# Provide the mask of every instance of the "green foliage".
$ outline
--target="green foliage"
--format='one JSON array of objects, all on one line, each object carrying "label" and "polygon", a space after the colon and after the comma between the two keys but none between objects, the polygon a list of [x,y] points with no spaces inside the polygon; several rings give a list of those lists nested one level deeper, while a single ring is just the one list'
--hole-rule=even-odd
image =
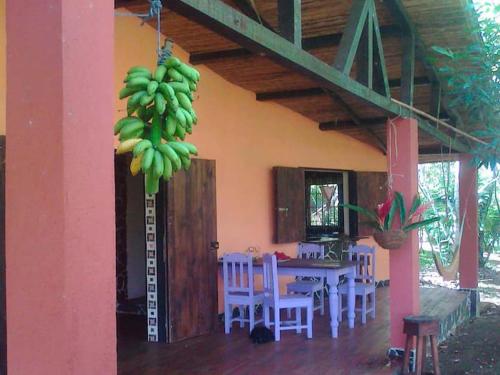
[{"label": "green foliage", "polygon": [[393,229],[393,221],[397,212],[399,212],[400,222],[400,229],[406,232],[420,228],[440,220],[439,216],[421,220],[421,216],[427,209],[427,205],[421,204],[421,200],[418,196],[414,197],[412,206],[407,217],[406,210],[404,199],[400,192],[395,192],[393,197],[391,197],[385,202],[377,206],[377,210],[371,210],[367,208],[349,204],[345,204],[344,206],[363,215],[370,220],[364,224],[372,227],[378,231],[387,231]]},{"label": "green foliage", "polygon": [[445,91],[447,107],[453,112],[458,114],[462,120],[457,123],[457,127],[474,135],[488,142],[487,146],[470,140],[471,151],[476,165],[494,168],[500,160],[499,156],[500,142],[500,26],[495,19],[495,12],[498,12],[498,5],[486,2],[476,10],[470,7],[471,19],[478,18],[478,23],[471,27],[467,26],[467,32],[471,37],[471,43],[459,49],[453,50],[439,46],[432,46],[439,72],[447,86]]},{"label": "green foliage", "polygon": [[[421,247],[425,250],[434,250],[444,264],[451,262],[454,253],[460,244],[462,224],[458,211],[459,204],[458,191],[458,162],[445,162],[441,163],[419,164],[419,192],[424,199],[434,203],[424,215],[424,220],[434,216],[441,216],[442,220],[424,227],[421,232]],[[479,177],[478,184],[478,194],[479,210],[478,214],[480,266],[486,265],[491,253],[500,252],[500,175],[497,167],[493,171],[481,167],[478,172]],[[427,264],[430,252],[422,250],[421,255],[421,264]],[[467,230],[466,226],[463,231]],[[426,257],[424,261],[422,257]]]}]

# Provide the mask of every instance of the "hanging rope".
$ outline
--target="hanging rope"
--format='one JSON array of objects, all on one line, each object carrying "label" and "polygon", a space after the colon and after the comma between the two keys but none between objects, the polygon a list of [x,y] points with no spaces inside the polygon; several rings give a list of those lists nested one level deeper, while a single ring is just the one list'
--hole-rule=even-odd
[{"label": "hanging rope", "polygon": [[137,17],[141,18],[144,22],[146,22],[152,19],[159,14],[160,14],[163,6],[161,0],[149,0],[150,5],[150,9],[147,13],[143,13],[123,12],[119,12],[115,11],[115,16],[126,17]]},{"label": "hanging rope", "polygon": [[115,16],[122,16],[129,17],[129,16],[141,18],[144,24],[146,22],[156,18],[157,59],[157,64],[159,65],[163,63],[166,59],[172,55],[173,41],[170,39],[166,39],[162,47],[161,42],[162,38],[161,27],[161,14],[163,7],[162,0],[149,0],[150,6],[148,13],[133,13],[115,12]]}]

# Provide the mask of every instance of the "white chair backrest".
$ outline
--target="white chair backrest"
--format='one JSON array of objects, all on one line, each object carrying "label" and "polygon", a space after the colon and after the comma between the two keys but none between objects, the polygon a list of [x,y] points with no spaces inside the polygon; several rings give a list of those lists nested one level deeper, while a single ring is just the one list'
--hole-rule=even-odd
[{"label": "white chair backrest", "polygon": [[366,245],[350,245],[348,251],[349,259],[350,261],[354,260],[360,262],[360,267],[356,267],[356,280],[366,283],[374,283],[375,279],[375,247],[371,247]]},{"label": "white chair backrest", "polygon": [[233,253],[228,253],[223,255],[223,268],[224,290],[225,293],[238,292],[248,294],[248,296],[253,296],[254,290],[253,265],[253,259],[251,254]]},{"label": "white chair backrest", "polygon": [[324,259],[324,245],[319,244],[305,243],[299,243],[298,246],[298,251],[297,256],[298,258],[307,259]]},{"label": "white chair backrest", "polygon": [[263,281],[264,297],[267,303],[268,303],[272,306],[277,306],[279,299],[279,282],[277,270],[277,260],[276,255],[264,254],[263,257]]}]

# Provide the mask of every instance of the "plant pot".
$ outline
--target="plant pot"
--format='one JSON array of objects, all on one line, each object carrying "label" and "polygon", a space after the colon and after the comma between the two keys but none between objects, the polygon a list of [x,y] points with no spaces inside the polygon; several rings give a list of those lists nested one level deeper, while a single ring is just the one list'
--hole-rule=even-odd
[{"label": "plant pot", "polygon": [[407,238],[407,234],[402,230],[391,230],[380,232],[374,232],[373,236],[375,240],[382,248],[389,249],[399,249]]}]

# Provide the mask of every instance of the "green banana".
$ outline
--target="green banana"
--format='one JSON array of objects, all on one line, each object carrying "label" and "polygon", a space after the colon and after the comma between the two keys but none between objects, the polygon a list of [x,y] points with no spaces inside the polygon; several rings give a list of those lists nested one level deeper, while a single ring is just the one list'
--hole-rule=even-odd
[{"label": "green banana", "polygon": [[183,142],[182,145],[183,145],[188,149],[189,153],[194,155],[198,155],[198,151],[195,145],[192,144],[188,142]]},{"label": "green banana", "polygon": [[157,81],[153,80],[151,81],[150,81],[147,87],[147,91],[148,95],[154,95],[156,92],[158,88],[159,84]]},{"label": "green banana", "polygon": [[169,82],[168,84],[176,93],[181,92],[182,92],[185,94],[186,94],[190,93],[190,89],[188,83],[184,82]]},{"label": "green banana", "polygon": [[181,159],[182,167],[183,169],[187,171],[189,168],[191,164],[191,159],[188,157],[181,156],[180,159]]},{"label": "green banana", "polygon": [[169,56],[165,61],[164,64],[167,68],[176,67],[180,65],[181,63],[181,61],[177,58],[173,56]]},{"label": "green banana", "polygon": [[167,101],[173,101],[175,97],[175,92],[173,88],[168,84],[164,82],[163,82],[159,84],[158,91],[163,94],[163,95]]},{"label": "green banana", "polygon": [[195,69],[186,64],[182,63],[174,69],[178,70],[177,71],[190,80],[195,82],[199,81],[200,76],[199,72]]},{"label": "green banana", "polygon": [[147,95],[147,92],[143,90],[141,90],[132,95],[128,100],[128,106],[133,107],[134,107],[141,103],[140,102],[142,97]]},{"label": "green banana", "polygon": [[125,117],[117,121],[114,127],[114,134],[117,135],[126,124],[132,123],[138,121],[140,121],[140,119],[136,117]]},{"label": "green banana", "polygon": [[165,99],[161,93],[156,93],[155,96],[155,107],[157,113],[162,114],[165,112],[167,103]]},{"label": "green banana", "polygon": [[144,129],[139,129],[129,134],[123,135],[125,134],[120,133],[119,138],[120,142],[122,142],[126,141],[130,139],[137,138],[143,138],[144,134]]},{"label": "green banana", "polygon": [[133,105],[133,106],[129,103],[127,103],[127,112],[128,116],[130,116],[139,108],[140,104]]},{"label": "green banana", "polygon": [[157,150],[155,150],[153,160],[153,172],[154,176],[159,177],[163,175],[164,170],[164,166],[163,155]]},{"label": "green banana", "polygon": [[126,87],[131,88],[139,88],[144,90],[148,88],[147,87],[150,81],[148,78],[142,77],[137,77],[128,81]]},{"label": "green banana", "polygon": [[142,97],[141,97],[140,101],[140,105],[142,106],[146,106],[152,103],[155,97],[154,95],[146,95]]},{"label": "green banana", "polygon": [[192,127],[193,123],[193,121],[192,117],[188,111],[181,107],[180,106],[179,110],[182,111],[186,120],[186,128],[191,127]]},{"label": "green banana", "polygon": [[167,130],[162,130],[162,138],[168,142],[173,141],[175,141],[176,140],[174,135],[170,135],[165,131]]},{"label": "green banana", "polygon": [[169,142],[168,145],[176,151],[179,156],[183,156],[189,158],[189,150],[183,143],[177,142]]},{"label": "green banana", "polygon": [[154,155],[155,153],[155,149],[153,148],[149,148],[145,150],[143,156],[141,163],[141,168],[144,174],[146,171],[148,171],[152,164]]},{"label": "green banana", "polygon": [[158,150],[170,160],[175,170],[179,170],[181,167],[181,162],[179,156],[176,152],[169,144],[170,143],[165,143],[157,146]]},{"label": "green banana", "polygon": [[163,176],[164,180],[167,181],[171,178],[173,171],[173,166],[171,161],[168,157],[164,155],[163,158],[164,165]]},{"label": "green banana", "polygon": [[148,194],[152,194],[152,195],[157,193],[159,189],[159,179],[153,175],[152,171],[149,171],[145,176],[146,193]]},{"label": "green banana", "polygon": [[175,116],[178,121],[183,128],[185,128],[187,123],[186,118],[183,111],[179,110],[181,109],[179,108],[180,109],[175,112]]},{"label": "green banana", "polygon": [[176,133],[175,132],[177,125],[177,121],[175,117],[173,115],[169,114],[167,115],[165,122],[165,127],[168,135],[172,136]]},{"label": "green banana", "polygon": [[193,124],[197,124],[198,120],[197,116],[193,108],[192,110],[188,111],[191,116],[193,120]]},{"label": "green banana", "polygon": [[186,128],[179,125],[176,128],[175,136],[182,140],[184,140],[186,135],[187,130]]},{"label": "green banana", "polygon": [[128,137],[129,135],[134,133],[138,130],[142,130],[143,129],[145,125],[143,121],[139,119],[135,120],[137,121],[133,121],[129,122],[122,127],[120,131],[120,135],[124,137]]},{"label": "green banana", "polygon": [[137,92],[137,89],[126,87],[125,87],[121,89],[119,93],[119,98],[120,100],[128,97],[132,95]]},{"label": "green banana", "polygon": [[153,78],[152,77],[150,72],[138,72],[127,75],[123,82],[126,83],[130,81],[130,80],[134,78],[143,77],[149,79]]},{"label": "green banana", "polygon": [[196,83],[193,81],[188,81],[188,83],[189,87],[192,92],[197,91],[197,83]]},{"label": "green banana", "polygon": [[162,82],[164,79],[168,69],[165,65],[159,65],[156,70],[155,73],[154,77],[157,82]]},{"label": "green banana", "polygon": [[167,74],[173,81],[177,81],[180,82],[184,81],[184,76],[174,68],[170,68],[167,70]]},{"label": "green banana", "polygon": [[151,148],[153,146],[152,145],[151,141],[147,139],[143,139],[143,140],[134,146],[133,153],[134,157],[138,157],[140,155],[147,149]]},{"label": "green banana", "polygon": [[192,105],[190,100],[187,95],[182,92],[177,92],[176,95],[177,98],[181,107],[188,111],[192,110]]},{"label": "green banana", "polygon": [[150,73],[151,74],[150,70],[146,67],[142,66],[134,66],[128,70],[127,74],[132,74],[140,72],[146,73]]}]

